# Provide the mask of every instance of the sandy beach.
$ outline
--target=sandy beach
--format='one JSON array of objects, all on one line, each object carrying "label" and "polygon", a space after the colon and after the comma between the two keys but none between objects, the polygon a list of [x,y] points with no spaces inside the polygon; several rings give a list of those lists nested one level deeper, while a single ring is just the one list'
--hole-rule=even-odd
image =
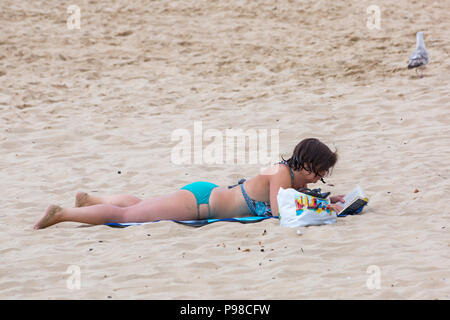
[{"label": "sandy beach", "polygon": [[[209,0],[159,1],[1,1],[0,6],[0,186],[4,198],[0,212],[0,299],[450,299],[450,212],[448,208],[450,168],[450,7],[447,1],[380,1],[379,29],[368,27],[368,8],[374,1],[215,1]],[[194,181],[209,181],[226,186],[259,173],[260,166],[249,164],[174,163],[170,155],[176,143],[172,138],[173,131],[181,128],[193,133],[195,121],[200,121],[204,130],[279,130],[279,156],[289,157],[297,143],[306,137],[317,137],[339,153],[339,159],[326,184],[310,185],[340,195],[360,184],[370,200],[363,214],[341,218],[334,224],[303,228],[301,236],[295,228],[283,228],[275,218],[252,224],[221,222],[194,228],[166,221],[120,229],[66,222],[39,231],[32,228],[49,204],[74,207],[76,191],[84,191],[94,195],[130,194],[142,198],[164,195]],[[417,31],[422,31],[431,60],[422,78],[406,68],[410,54],[414,51]],[[80,10],[79,29],[69,23],[68,6],[77,5]],[[370,285],[374,275],[379,281],[376,287]],[[78,287],[71,282],[78,273]]]}]

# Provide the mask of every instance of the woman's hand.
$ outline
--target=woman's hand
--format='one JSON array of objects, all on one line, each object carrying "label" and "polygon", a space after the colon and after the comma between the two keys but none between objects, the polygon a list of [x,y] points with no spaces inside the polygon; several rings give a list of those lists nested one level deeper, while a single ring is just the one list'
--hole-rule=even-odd
[{"label": "woman's hand", "polygon": [[345,203],[344,197],[346,196],[344,195],[338,195],[336,196],[332,196],[330,197],[330,201],[331,203],[335,203],[340,202]]},{"label": "woman's hand", "polygon": [[335,210],[338,215],[340,212],[343,208],[343,207],[337,204],[331,204],[330,206]]}]

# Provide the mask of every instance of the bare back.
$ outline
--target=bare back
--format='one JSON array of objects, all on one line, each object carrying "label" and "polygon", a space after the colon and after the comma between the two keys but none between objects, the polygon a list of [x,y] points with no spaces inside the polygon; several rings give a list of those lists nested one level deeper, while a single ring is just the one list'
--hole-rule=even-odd
[{"label": "bare back", "polygon": [[[249,197],[257,201],[269,202],[274,216],[278,216],[277,195],[280,187],[287,188],[292,187],[290,171],[288,167],[284,165],[277,164],[267,169],[258,175],[244,182],[244,186]],[[227,218],[243,216],[248,216],[251,214],[240,188],[236,187],[229,189],[225,187],[214,188],[211,194],[210,201],[210,206],[215,218]]]}]

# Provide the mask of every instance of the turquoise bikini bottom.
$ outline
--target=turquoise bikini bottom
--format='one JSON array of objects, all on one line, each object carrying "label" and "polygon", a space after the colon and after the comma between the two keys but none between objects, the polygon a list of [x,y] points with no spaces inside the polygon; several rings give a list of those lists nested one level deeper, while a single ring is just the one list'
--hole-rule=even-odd
[{"label": "turquoise bikini bottom", "polygon": [[201,181],[197,182],[191,183],[181,188],[181,190],[187,190],[191,192],[195,197],[197,202],[198,217],[200,220],[199,205],[202,204],[207,204],[208,206],[208,220],[210,217],[209,204],[209,200],[211,193],[214,188],[219,187],[218,185],[208,182]]}]

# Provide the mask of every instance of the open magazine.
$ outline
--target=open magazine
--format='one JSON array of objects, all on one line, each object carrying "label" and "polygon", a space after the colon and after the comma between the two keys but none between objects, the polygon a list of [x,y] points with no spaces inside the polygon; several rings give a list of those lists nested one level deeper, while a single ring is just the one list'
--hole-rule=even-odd
[{"label": "open magazine", "polygon": [[358,186],[350,192],[344,197],[346,203],[339,202],[335,203],[343,207],[343,209],[339,212],[338,216],[340,217],[348,215],[352,215],[361,212],[362,208],[367,204],[369,200],[368,200],[360,186]]}]

